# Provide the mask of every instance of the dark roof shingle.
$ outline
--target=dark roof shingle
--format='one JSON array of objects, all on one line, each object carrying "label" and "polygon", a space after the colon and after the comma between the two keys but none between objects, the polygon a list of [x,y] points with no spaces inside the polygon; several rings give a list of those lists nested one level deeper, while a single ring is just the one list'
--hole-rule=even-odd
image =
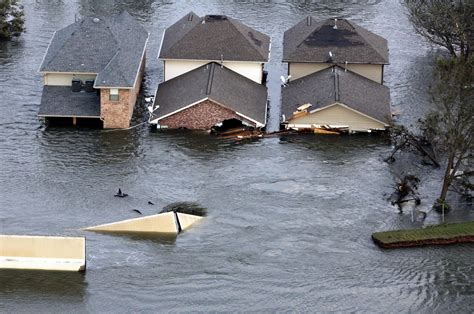
[{"label": "dark roof shingle", "polygon": [[257,61],[264,62],[268,61],[268,57],[270,46],[270,38],[266,35],[249,27],[230,17],[221,15],[208,15],[201,18],[191,12],[171,26],[165,31],[161,48],[159,58],[164,59],[210,60],[219,61],[219,60],[242,61]]},{"label": "dark roof shingle", "polygon": [[325,107],[335,103],[341,103],[359,112],[369,116],[382,122],[387,123],[391,116],[390,103],[390,92],[388,87],[377,83],[358,74],[343,69],[337,66],[334,66],[290,82],[288,86],[284,87],[282,91],[282,114],[284,114],[286,119],[290,118],[297,107],[307,103],[311,103],[310,112]]},{"label": "dark roof shingle", "polygon": [[86,17],[58,31],[54,35],[39,71],[44,72],[99,73],[95,83],[96,87],[133,87],[134,85],[142,55],[146,45],[148,34],[125,10],[122,14],[113,17],[99,18]]},{"label": "dark roof shingle", "polygon": [[[297,24],[284,33],[284,43],[283,62],[314,62],[355,63],[389,64],[387,40],[345,19],[330,19],[320,22],[316,22],[312,17],[308,16]],[[331,60],[328,53],[332,52],[333,56]]]},{"label": "dark roof shingle", "polygon": [[152,120],[156,119],[160,119],[185,107],[208,98],[228,108],[264,125],[266,124],[267,97],[267,91],[266,87],[251,80],[216,63],[212,62],[172,79],[162,83],[159,85],[155,99],[155,103],[159,106],[153,113]]},{"label": "dark roof shingle", "polygon": [[95,92],[89,93],[83,91],[79,92],[72,92],[71,87],[69,86],[44,86],[42,95],[40,108],[38,116],[43,117],[53,116],[62,117],[100,117],[100,97]]}]

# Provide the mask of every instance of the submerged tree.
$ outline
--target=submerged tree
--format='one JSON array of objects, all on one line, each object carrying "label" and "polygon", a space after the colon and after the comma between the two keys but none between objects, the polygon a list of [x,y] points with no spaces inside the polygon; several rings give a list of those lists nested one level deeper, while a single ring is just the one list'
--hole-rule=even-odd
[{"label": "submerged tree", "polygon": [[18,2],[18,0],[0,0],[0,40],[6,40],[10,39],[15,36],[19,36],[24,30],[24,15],[23,8]]},{"label": "submerged tree", "polygon": [[465,61],[454,59],[438,61],[437,68],[435,74],[438,83],[431,91],[436,108],[428,114],[422,125],[423,131],[429,139],[438,149],[446,154],[447,162],[441,192],[435,208],[439,208],[446,204],[446,197],[450,187],[455,187],[455,181],[464,182],[465,193],[469,194],[473,191],[470,182],[472,175],[472,155],[474,148],[474,56]]},{"label": "submerged tree", "polygon": [[413,152],[423,157],[423,162],[436,167],[440,167],[435,151],[442,154],[447,160],[443,178],[443,182],[440,194],[434,207],[438,210],[442,208],[449,209],[446,202],[448,191],[452,190],[462,195],[471,197],[474,190],[472,179],[474,174],[472,168],[474,141],[474,55],[467,60],[454,58],[447,60],[438,61],[435,73],[436,84],[430,91],[435,108],[426,115],[425,119],[420,119],[418,132],[412,131],[402,126],[392,126],[392,136],[395,146],[391,155],[385,160],[390,162],[395,160],[394,155],[400,150]]},{"label": "submerged tree", "polygon": [[410,19],[416,31],[433,43],[447,48],[450,53],[454,58],[458,54],[466,60],[468,59],[470,54],[473,43],[474,31],[473,25],[474,15],[474,1],[470,0],[405,0],[405,5],[408,10]]}]

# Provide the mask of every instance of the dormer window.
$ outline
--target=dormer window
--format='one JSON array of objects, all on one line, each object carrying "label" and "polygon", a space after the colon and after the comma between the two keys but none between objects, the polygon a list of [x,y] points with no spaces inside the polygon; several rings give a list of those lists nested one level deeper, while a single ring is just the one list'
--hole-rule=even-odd
[{"label": "dormer window", "polygon": [[109,100],[112,101],[119,101],[119,89],[116,89],[112,88],[111,90],[110,88],[109,95]]}]

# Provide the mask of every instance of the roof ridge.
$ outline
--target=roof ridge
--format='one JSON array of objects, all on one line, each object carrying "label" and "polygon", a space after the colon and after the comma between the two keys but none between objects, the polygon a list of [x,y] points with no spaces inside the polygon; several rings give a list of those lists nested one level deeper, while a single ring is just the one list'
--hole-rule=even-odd
[{"label": "roof ridge", "polygon": [[[239,21],[232,18],[226,15],[227,20],[229,20],[229,21],[232,26],[238,33],[242,34],[246,41],[249,43],[253,50],[257,52],[257,54],[261,56],[265,59],[269,56],[262,55],[258,49],[256,48],[255,47],[253,43],[248,39],[246,35],[241,32],[236,26],[234,23],[234,21],[244,26],[245,27],[250,27],[244,24]],[[254,30],[257,31],[258,33],[258,30]],[[252,27],[251,29],[253,29]]]},{"label": "roof ridge", "polygon": [[[378,56],[383,60],[385,60],[385,59],[380,53],[372,44],[368,42],[366,38],[360,33],[358,28],[359,27],[356,23],[356,26],[353,25],[348,19],[344,19],[355,31],[365,42],[371,49],[375,51]],[[373,33],[374,34],[378,36],[377,34]],[[356,27],[357,25],[358,27]]]}]

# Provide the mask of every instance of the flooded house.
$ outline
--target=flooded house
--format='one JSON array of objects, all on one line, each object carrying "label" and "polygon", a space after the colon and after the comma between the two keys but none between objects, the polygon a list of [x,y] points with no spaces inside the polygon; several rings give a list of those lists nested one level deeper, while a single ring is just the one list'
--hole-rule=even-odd
[{"label": "flooded house", "polygon": [[152,112],[151,122],[162,128],[181,128],[209,130],[213,127],[223,123],[227,123],[234,126],[240,124],[255,128],[265,127],[267,115],[267,88],[215,62],[211,62],[175,78],[164,82],[159,86],[156,97],[159,107]]},{"label": "flooded house", "polygon": [[44,86],[38,116],[45,119],[49,122],[74,125],[95,125],[105,128],[128,128],[140,89],[145,65],[147,42],[150,34],[133,18],[125,11],[121,14],[111,17],[85,17],[66,27],[55,32],[47,50],[39,70],[43,77]]},{"label": "flooded house", "polygon": [[346,19],[328,19],[321,22],[315,21],[313,17],[309,16],[284,33],[283,52],[283,62],[288,63],[288,75],[294,80],[330,67],[336,64],[342,66],[346,69],[359,74],[383,85],[384,66],[389,63],[388,48],[387,40]]},{"label": "flooded house", "polygon": [[288,62],[288,79],[283,78],[282,97],[282,122],[285,127],[295,129],[330,130],[338,132],[367,132],[384,130],[388,127],[391,117],[389,89],[383,85],[384,66],[389,63],[387,40],[345,19],[329,19],[318,23],[310,16],[285,32],[284,37],[283,62]]},{"label": "flooded house", "polygon": [[164,82],[211,62],[217,62],[247,78],[261,84],[264,80],[263,66],[269,60],[270,48],[270,38],[266,35],[241,23],[237,20],[225,15],[208,15],[201,17],[191,12],[164,31],[159,55],[159,59],[163,61],[164,71]]},{"label": "flooded house", "polygon": [[200,17],[191,12],[164,31],[159,57],[164,63],[164,82],[159,85],[149,123],[156,124],[158,128],[179,128],[208,130],[221,126],[237,127],[241,126],[257,129],[263,128],[266,124],[267,112],[267,92],[263,68],[269,57],[270,49],[270,37],[253,29],[230,17],[222,15],[208,15]]},{"label": "flooded house", "polygon": [[296,129],[312,129],[324,133],[324,131],[347,132],[352,133],[356,132],[383,131],[388,127],[391,114],[390,105],[390,92],[388,87],[373,81],[363,76],[345,69],[339,66],[335,65],[321,71],[313,73],[302,78],[292,81],[288,86],[283,88],[282,95],[282,116],[287,128]]}]

